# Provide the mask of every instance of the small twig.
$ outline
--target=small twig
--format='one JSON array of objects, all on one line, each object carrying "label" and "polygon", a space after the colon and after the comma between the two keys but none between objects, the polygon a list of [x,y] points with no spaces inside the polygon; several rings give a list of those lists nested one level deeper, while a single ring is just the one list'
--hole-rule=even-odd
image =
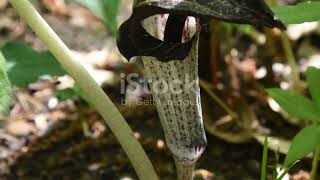
[{"label": "small twig", "polygon": [[133,137],[133,132],[123,117],[109,98],[81,64],[77,62],[66,45],[61,40],[41,16],[33,7],[28,0],[8,0],[22,17],[26,20],[28,24],[35,32],[65,69],[74,79],[84,92],[89,96],[92,103],[97,109],[114,134],[129,158],[140,179],[145,180],[154,180],[158,179],[151,163],[137,139]]},{"label": "small twig", "polygon": [[227,104],[226,104],[211,90],[210,86],[207,82],[203,80],[199,80],[200,87],[202,87],[214,101],[217,101],[215,102],[219,104],[218,105],[224,109],[233,119],[237,119],[238,117],[237,113],[236,113],[229,108]]},{"label": "small twig", "polygon": [[291,71],[292,87],[294,91],[300,94],[303,90],[303,87],[300,80],[298,66],[296,62],[291,44],[287,35],[283,32],[281,33],[282,47],[283,45],[285,55],[288,62],[289,67],[290,65]]}]

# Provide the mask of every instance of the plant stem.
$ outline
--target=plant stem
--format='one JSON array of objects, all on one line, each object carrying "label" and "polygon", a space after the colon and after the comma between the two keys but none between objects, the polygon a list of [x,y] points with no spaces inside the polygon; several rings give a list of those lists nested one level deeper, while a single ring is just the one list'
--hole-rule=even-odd
[{"label": "plant stem", "polygon": [[199,82],[200,86],[205,90],[214,101],[216,101],[220,107],[226,111],[233,119],[237,119],[238,117],[237,113],[236,113],[229,108],[228,105],[223,102],[223,100],[222,100],[210,89],[210,85],[209,83],[205,81],[200,79]]},{"label": "plant stem", "polygon": [[64,68],[90,98],[93,104],[104,119],[112,131],[126,153],[132,164],[140,179],[145,180],[154,180],[158,178],[151,163],[138,140],[134,138],[133,133],[131,129],[123,117],[112,102],[81,64],[76,61],[68,48],[33,7],[28,0],[8,0],[22,17],[26,20],[28,24],[35,32],[61,64]]},{"label": "plant stem", "polygon": [[261,180],[266,180],[267,176],[267,168],[268,152],[268,139],[269,138],[265,137],[263,149],[262,163],[261,170]]},{"label": "plant stem", "polygon": [[316,180],[317,178],[317,174],[318,164],[320,153],[320,147],[319,145],[315,151],[312,164],[311,176],[311,180]]},{"label": "plant stem", "polygon": [[291,73],[292,87],[295,92],[301,94],[303,90],[303,88],[299,75],[298,64],[297,66],[296,60],[293,53],[292,47],[289,40],[288,36],[283,32],[281,34],[282,46],[283,46],[286,58],[291,69]]},{"label": "plant stem", "polygon": [[194,176],[194,172],[195,164],[197,162],[193,162],[189,164],[181,164],[179,161],[175,161],[176,166],[177,170],[178,180],[192,180]]}]

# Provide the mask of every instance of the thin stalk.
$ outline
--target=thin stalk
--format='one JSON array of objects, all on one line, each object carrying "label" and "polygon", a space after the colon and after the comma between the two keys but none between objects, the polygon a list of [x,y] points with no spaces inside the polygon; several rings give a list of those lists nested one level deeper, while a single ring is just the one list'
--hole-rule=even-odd
[{"label": "thin stalk", "polygon": [[[283,171],[280,169],[280,173],[281,171],[283,172],[279,175],[278,174],[279,177],[275,180],[283,180],[283,179],[288,173],[291,168],[299,162],[299,160],[297,160],[297,161],[291,164],[288,168],[284,169],[284,171]],[[277,169],[276,170],[277,172]]]},{"label": "thin stalk", "polygon": [[263,149],[262,165],[261,170],[261,180],[266,180],[267,176],[267,167],[268,151],[268,139],[269,138],[265,137]]},{"label": "thin stalk", "polygon": [[217,65],[218,57],[218,49],[220,41],[221,41],[219,37],[219,33],[221,29],[221,23],[219,22],[215,22],[211,24],[210,42],[210,51],[209,49],[210,55],[210,63],[212,71],[211,73],[212,83],[215,86],[217,84],[218,80],[217,74],[218,70],[218,63]]},{"label": "thin stalk", "polygon": [[[282,45],[284,49],[284,51],[289,67],[290,65],[291,70],[291,74],[290,74],[292,81],[292,89],[297,93],[301,94],[303,90],[303,86],[299,76],[299,72],[297,62],[296,64],[296,59],[294,55],[292,46],[288,37],[286,33],[285,32],[281,32],[281,37]],[[269,4],[272,6],[273,6],[277,5],[277,1],[275,0],[269,0]]]},{"label": "thin stalk", "polygon": [[238,117],[237,113],[236,113],[229,108],[228,105],[223,102],[210,88],[210,85],[205,81],[200,79],[199,82],[200,86],[205,90],[212,99],[218,103],[218,105],[228,113],[233,119],[237,119]]},{"label": "thin stalk", "polygon": [[132,130],[118,110],[109,98],[85,69],[81,64],[77,62],[66,45],[62,41],[33,7],[28,0],[8,0],[22,17],[26,20],[28,24],[35,32],[61,64],[64,68],[90,98],[90,99],[112,131],[130,160],[140,179],[145,180],[156,180],[158,178],[150,161],[144,151],[140,143],[134,138]]},{"label": "thin stalk", "polygon": [[314,154],[312,165],[311,176],[311,180],[316,180],[317,178],[317,174],[318,164],[320,153],[320,146],[318,146]]},{"label": "thin stalk", "polygon": [[197,162],[195,162],[188,164],[181,164],[179,161],[175,161],[176,166],[177,170],[178,180],[193,180],[194,175],[195,163]]},{"label": "thin stalk", "polygon": [[298,65],[297,65],[296,61],[291,44],[287,35],[283,32],[281,34],[282,46],[283,46],[286,58],[291,69],[291,71],[292,87],[294,91],[300,94],[303,90],[303,88],[299,75]]}]

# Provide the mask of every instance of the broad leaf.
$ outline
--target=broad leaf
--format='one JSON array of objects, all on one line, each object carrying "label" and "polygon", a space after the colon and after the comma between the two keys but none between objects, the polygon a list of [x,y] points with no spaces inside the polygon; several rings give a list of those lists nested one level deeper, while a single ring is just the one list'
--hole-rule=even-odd
[{"label": "broad leaf", "polygon": [[312,98],[315,102],[317,104],[318,112],[320,112],[320,69],[318,69],[314,67],[309,67],[307,70],[306,75],[310,93],[312,97]]},{"label": "broad leaf", "polygon": [[8,79],[5,68],[5,60],[0,50],[0,113],[2,113],[7,112],[9,105],[11,93],[11,85]]},{"label": "broad leaf", "polygon": [[313,125],[305,128],[300,131],[295,137],[286,156],[285,160],[284,165],[287,166],[302,158],[306,156],[317,148],[320,143],[320,126],[318,125]]},{"label": "broad leaf", "polygon": [[272,8],[272,9],[275,13],[281,20],[283,22],[286,24],[297,24],[306,22],[319,21],[320,19],[320,10],[319,12],[320,6],[320,2],[318,1],[309,1],[301,3],[295,5],[281,6],[277,6]]},{"label": "broad leaf", "polygon": [[34,50],[26,44],[22,42],[9,42],[1,49],[3,54],[7,61],[6,65],[9,78],[12,84],[18,86],[22,86],[20,87],[26,86],[30,83],[35,82],[39,77],[44,76],[60,76],[66,74],[62,68],[51,53],[48,51],[39,52]]},{"label": "broad leaf", "polygon": [[116,34],[117,30],[117,16],[119,5],[119,0],[99,0],[102,1],[103,12],[103,16],[105,24],[109,27],[114,34]]},{"label": "broad leaf", "polygon": [[96,16],[103,20],[103,21],[107,27],[111,30],[113,34],[116,34],[117,30],[117,16],[119,5],[119,0],[76,0],[78,3],[84,6],[94,13]]},{"label": "broad leaf", "polygon": [[295,94],[289,91],[282,90],[280,89],[275,88],[271,89],[266,90],[269,94],[281,107],[283,109],[291,115],[291,116],[299,118],[303,120],[315,121],[319,122],[320,120],[320,111],[317,110],[316,104],[312,101],[300,95]]}]

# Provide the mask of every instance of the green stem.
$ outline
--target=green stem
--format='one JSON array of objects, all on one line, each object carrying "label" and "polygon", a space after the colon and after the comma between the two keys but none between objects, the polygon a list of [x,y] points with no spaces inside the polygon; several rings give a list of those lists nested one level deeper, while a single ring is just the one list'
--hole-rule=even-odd
[{"label": "green stem", "polygon": [[315,151],[312,164],[311,176],[311,180],[316,180],[317,178],[317,174],[318,164],[320,153],[320,147],[319,145]]},{"label": "green stem", "polygon": [[145,180],[154,180],[158,178],[151,163],[138,140],[134,138],[132,130],[118,110],[109,98],[85,69],[81,64],[77,62],[66,45],[62,41],[55,33],[46,22],[27,0],[8,0],[22,17],[26,20],[28,24],[35,32],[57,59],[63,67],[90,98],[93,104],[104,119],[112,131],[130,160],[140,179]]},{"label": "green stem", "polygon": [[296,61],[292,48],[291,44],[287,35],[283,32],[281,34],[282,46],[283,46],[286,58],[291,69],[291,73],[292,85],[294,91],[300,94],[302,93],[303,89],[303,88],[299,75],[298,65],[297,65]]},{"label": "green stem", "polygon": [[261,180],[266,180],[267,178],[267,168],[268,152],[268,137],[265,137],[263,149],[262,165],[261,170]]},{"label": "green stem", "polygon": [[193,180],[194,175],[195,163],[197,162],[193,162],[189,164],[181,164],[181,162],[175,161],[176,166],[177,170],[178,177],[177,180]]}]

